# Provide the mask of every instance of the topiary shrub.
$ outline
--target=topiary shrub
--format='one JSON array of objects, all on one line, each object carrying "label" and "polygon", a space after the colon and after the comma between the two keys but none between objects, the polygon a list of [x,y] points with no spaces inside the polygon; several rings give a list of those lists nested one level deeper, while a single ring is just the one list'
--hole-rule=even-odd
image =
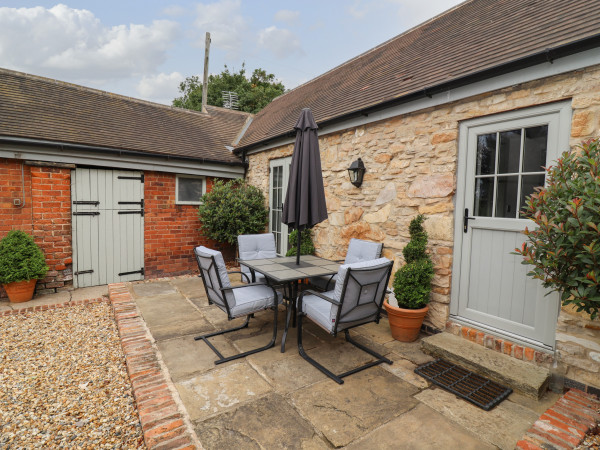
[{"label": "topiary shrub", "polygon": [[577,307],[577,311],[584,311],[589,314],[592,320],[597,317],[600,306],[600,204],[600,141],[596,139],[584,143],[578,147],[580,151],[566,152],[558,159],[557,164],[547,169],[546,187],[538,189],[527,198],[524,215],[536,223],[537,228],[533,230],[525,229],[527,240],[520,249],[515,249],[515,253],[524,256],[523,264],[533,265],[529,275],[542,281],[544,287],[560,293],[562,305],[572,304]]},{"label": "topiary shrub", "polygon": [[425,307],[429,302],[429,297],[431,289],[431,284],[434,274],[433,264],[430,257],[426,252],[428,236],[423,227],[424,216],[421,214],[411,220],[409,228],[411,239],[403,250],[403,254],[406,264],[396,271],[393,282],[393,287],[394,295],[400,308],[411,309],[420,309]]},{"label": "topiary shrub", "polygon": [[11,230],[0,242],[0,283],[5,284],[36,279],[44,278],[48,270],[43,252],[35,243],[32,236],[20,230]]},{"label": "topiary shrub", "polygon": [[216,181],[211,191],[202,196],[202,203],[199,207],[198,212],[202,225],[200,230],[204,236],[219,242],[225,242],[233,245],[237,244],[237,236],[243,234],[254,234],[264,232],[268,221],[268,211],[263,193],[256,187],[248,184],[243,180],[235,179],[227,182]]},{"label": "topiary shrub", "polygon": [[[315,249],[314,244],[312,238],[312,229],[306,229],[301,232],[300,255],[311,255],[315,253]],[[290,247],[285,256],[296,256],[297,242],[297,230],[294,230],[289,234],[288,241]]]}]

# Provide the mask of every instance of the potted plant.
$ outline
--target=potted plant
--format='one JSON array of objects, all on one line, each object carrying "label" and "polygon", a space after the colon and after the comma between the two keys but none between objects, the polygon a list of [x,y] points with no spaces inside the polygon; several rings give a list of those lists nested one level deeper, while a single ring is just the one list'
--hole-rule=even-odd
[{"label": "potted plant", "polygon": [[[384,305],[388,315],[392,336],[397,340],[404,342],[411,342],[417,339],[423,321],[429,309],[428,305],[431,288],[431,283],[434,273],[433,264],[430,257],[426,252],[428,237],[423,227],[424,217],[421,213],[410,222],[409,231],[411,239],[402,251],[406,264],[396,271],[393,281],[393,296],[391,295],[385,300]],[[398,306],[389,304],[395,298]]]},{"label": "potted plant", "polygon": [[45,277],[48,270],[44,255],[40,249],[29,234],[19,230],[11,230],[0,242],[0,281],[6,291],[11,302],[24,302],[32,299],[37,279]]}]

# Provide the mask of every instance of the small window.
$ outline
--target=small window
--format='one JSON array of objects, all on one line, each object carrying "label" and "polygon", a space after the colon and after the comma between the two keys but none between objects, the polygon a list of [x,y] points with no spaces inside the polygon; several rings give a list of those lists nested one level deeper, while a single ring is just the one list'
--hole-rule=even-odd
[{"label": "small window", "polygon": [[201,202],[201,198],[205,191],[206,184],[204,177],[194,176],[189,176],[177,175],[176,180],[176,204],[182,204],[199,205]]}]

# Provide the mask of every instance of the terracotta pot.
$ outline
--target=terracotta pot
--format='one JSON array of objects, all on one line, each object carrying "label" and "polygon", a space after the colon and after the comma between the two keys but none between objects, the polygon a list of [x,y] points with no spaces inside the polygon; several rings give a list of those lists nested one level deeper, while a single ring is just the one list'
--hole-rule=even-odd
[{"label": "terracotta pot", "polygon": [[384,303],[384,306],[387,312],[390,326],[393,338],[402,342],[414,342],[418,337],[422,323],[429,309],[427,305],[423,308],[414,310],[415,309],[409,309],[399,308],[389,305],[387,298]]},{"label": "terracotta pot", "polygon": [[7,284],[2,284],[9,298],[10,302],[15,303],[27,302],[32,299],[35,289],[37,279],[31,280],[11,283]]}]

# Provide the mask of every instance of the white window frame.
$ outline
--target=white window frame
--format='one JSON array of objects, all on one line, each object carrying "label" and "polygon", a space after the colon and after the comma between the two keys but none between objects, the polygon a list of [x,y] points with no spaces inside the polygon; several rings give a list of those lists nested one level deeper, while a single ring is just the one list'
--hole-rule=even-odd
[{"label": "white window frame", "polygon": [[[288,184],[291,161],[292,157],[291,156],[270,160],[269,165],[269,232],[274,232],[274,227],[272,213],[274,207],[273,188],[274,167],[282,167],[283,180],[282,181],[282,203],[284,202]],[[285,224],[281,223],[281,232],[280,236],[281,240],[281,253],[277,253],[281,256],[285,256],[288,250],[288,242],[289,232],[288,228]]]},{"label": "white window frame", "polygon": [[177,174],[176,177],[175,195],[176,199],[175,204],[180,205],[199,205],[203,203],[200,200],[196,201],[187,201],[179,200],[179,181],[181,178],[192,179],[202,179],[202,195],[206,194],[206,177],[202,176],[187,175],[181,174]]}]

